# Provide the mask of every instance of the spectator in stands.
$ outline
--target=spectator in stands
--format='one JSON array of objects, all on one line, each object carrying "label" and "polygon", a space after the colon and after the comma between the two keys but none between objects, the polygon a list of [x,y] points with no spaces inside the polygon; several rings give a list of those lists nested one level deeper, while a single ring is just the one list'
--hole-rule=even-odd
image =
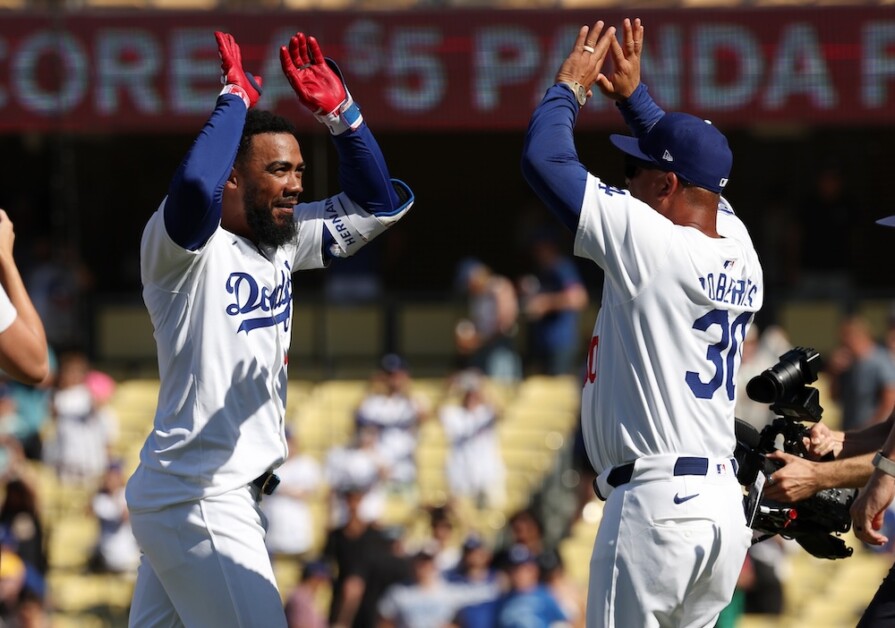
[{"label": "spectator in stands", "polygon": [[18,423],[18,410],[16,401],[11,395],[9,383],[4,379],[0,379],[0,435],[11,437],[15,438],[15,429]]},{"label": "spectator in stands", "polygon": [[379,520],[385,506],[385,498],[384,479],[389,476],[390,465],[381,455],[378,448],[377,430],[374,426],[358,425],[352,443],[347,446],[337,446],[328,451],[324,466],[324,475],[331,490],[330,497],[330,521],[332,526],[339,526],[349,520],[352,506],[348,500],[360,499],[359,516],[366,522]]},{"label": "spectator in stands", "polygon": [[570,626],[569,619],[551,592],[539,582],[538,557],[523,545],[517,544],[509,547],[503,568],[507,575],[509,589],[496,599],[475,605],[470,605],[460,609],[454,618],[453,624],[461,628],[494,628],[551,627]]},{"label": "spectator in stands", "polygon": [[467,259],[460,264],[457,280],[458,285],[468,298],[468,317],[460,320],[455,327],[455,345],[460,358],[460,368],[476,368],[492,379],[510,383],[518,381],[522,374],[521,358],[516,350],[515,339],[518,327],[519,303],[515,287],[509,279],[496,273],[487,265],[476,259]]},{"label": "spectator in stands", "polygon": [[497,593],[496,586],[488,583],[470,584],[457,584],[446,582],[440,574],[435,562],[436,548],[423,547],[415,555],[413,561],[414,580],[410,583],[394,585],[388,589],[379,604],[380,628],[421,628],[440,627],[449,623],[461,607],[494,599]]},{"label": "spectator in stands", "polygon": [[450,448],[446,460],[446,477],[452,499],[468,500],[478,508],[501,508],[506,501],[506,470],[501,455],[496,426],[500,414],[495,406],[486,399],[481,375],[473,371],[464,371],[455,378],[452,385],[460,399],[459,403],[444,403],[439,412],[440,421]]},{"label": "spectator in stands", "polygon": [[386,553],[390,540],[382,531],[372,525],[366,517],[361,516],[360,509],[365,491],[361,489],[345,489],[344,500],[347,511],[347,517],[344,524],[333,529],[328,533],[323,553],[326,560],[335,567],[336,577],[333,587],[328,620],[331,625],[348,626],[353,624],[359,601],[362,596],[356,595],[356,587],[346,587],[350,577],[363,572],[367,565],[380,556]]},{"label": "spectator in stands", "polygon": [[381,359],[379,372],[374,375],[374,388],[361,402],[356,412],[356,422],[359,427],[374,427],[378,432],[378,451],[389,467],[388,484],[391,489],[403,490],[412,488],[416,481],[416,471],[415,454],[418,428],[430,413],[429,405],[425,399],[412,393],[412,381],[406,361],[400,355],[388,354]]},{"label": "spectator in stands", "polygon": [[309,505],[309,501],[322,485],[322,471],[318,462],[311,456],[302,453],[296,436],[291,428],[287,427],[285,431],[288,447],[288,457],[277,470],[280,482],[275,493],[262,499],[261,508],[268,520],[268,524],[265,542],[269,552],[276,555],[300,555],[311,549],[314,539],[315,524],[324,524],[313,520]]},{"label": "spectator in stands", "polygon": [[454,567],[443,574],[446,581],[456,583],[497,583],[497,572],[491,567],[492,553],[490,549],[485,543],[481,536],[476,533],[471,533],[465,540],[462,546],[460,562]]},{"label": "spectator in stands", "polygon": [[15,236],[12,222],[5,211],[0,208],[0,368],[12,378],[33,385],[45,379],[48,373],[48,346],[46,333],[39,314],[27,291],[13,256],[13,247]]},{"label": "spectator in stands", "polygon": [[746,393],[746,386],[750,380],[778,362],[780,354],[774,353],[767,344],[763,342],[757,325],[753,324],[749,329],[742,343],[742,352],[741,365],[736,377],[736,392],[735,417],[745,421],[759,431],[776,417],[767,404],[751,400]]},{"label": "spectator in stands", "polygon": [[52,390],[56,383],[57,365],[57,359],[55,353],[51,347],[48,351],[48,372],[46,378],[35,384],[24,383],[13,379],[8,380],[9,394],[15,401],[17,409],[16,416],[16,423],[13,429],[14,436],[21,442],[26,459],[39,461],[43,459],[43,445],[41,432],[51,415],[50,404]]},{"label": "spectator in stands", "polygon": [[551,550],[541,554],[538,560],[541,583],[558,603],[573,628],[584,628],[586,618],[585,614],[587,591],[571,580],[567,574],[561,557],[557,551]]},{"label": "spectator in stands", "polygon": [[128,573],[135,574],[140,560],[140,551],[131,529],[125,498],[125,488],[126,480],[121,461],[111,460],[102,478],[99,490],[93,497],[90,505],[92,513],[99,522],[99,537],[89,563],[92,570],[99,572]]},{"label": "spectator in stands", "polygon": [[92,486],[96,484],[108,466],[109,450],[117,435],[117,420],[105,403],[108,399],[94,399],[95,385],[90,376],[91,371],[87,356],[82,351],[72,350],[61,355],[57,389],[53,394],[52,409],[56,424],[55,439],[47,455],[49,461],[53,463],[61,479],[65,482]]},{"label": "spectator in stands", "polygon": [[42,577],[46,575],[48,564],[45,546],[43,519],[38,508],[37,492],[34,484],[25,471],[23,464],[23,456],[16,442],[11,442],[7,449],[10,459],[5,487],[5,493],[0,510],[0,534],[27,566]]},{"label": "spectator in stands", "polygon": [[386,544],[377,547],[375,551],[369,553],[364,560],[359,562],[344,583],[341,610],[336,625],[357,628],[378,628],[378,605],[386,591],[395,584],[411,582],[413,578],[412,557],[407,554],[405,544],[405,530],[399,526],[390,526],[381,531]]},{"label": "spectator in stands", "polygon": [[303,568],[301,578],[299,583],[288,596],[285,603],[285,610],[288,628],[326,628],[328,624],[325,615],[321,613],[317,602],[321,591],[332,583],[332,570],[325,562],[314,560],[306,563]]},{"label": "spectator in stands", "polygon": [[15,614],[19,599],[25,587],[26,577],[26,565],[16,553],[14,546],[0,538],[0,625],[5,625]]},{"label": "spectator in stands", "polygon": [[553,375],[574,373],[578,365],[576,361],[580,347],[579,330],[580,313],[587,305],[588,295],[574,262],[562,253],[554,234],[548,231],[541,231],[534,238],[531,249],[537,270],[534,277],[522,278],[520,289],[523,311],[529,322],[529,359],[532,372]]},{"label": "spectator in stands", "polygon": [[437,568],[441,574],[453,568],[458,564],[460,557],[460,550],[455,541],[455,534],[454,515],[450,506],[437,506],[429,509],[430,536],[426,545],[431,547],[435,553],[434,560]]},{"label": "spectator in stands", "polygon": [[511,548],[520,545],[525,546],[536,558],[548,550],[544,541],[544,535],[543,524],[533,509],[525,508],[515,512],[509,517],[508,526],[510,539],[508,544],[496,552],[493,560],[495,568],[503,569],[507,566],[508,554]]},{"label": "spectator in stands", "polygon": [[833,398],[842,405],[842,426],[844,430],[857,429],[885,421],[895,407],[895,363],[886,349],[876,342],[865,319],[855,314],[843,320],[840,326],[840,344],[831,355],[827,363],[827,370],[831,378],[831,391]]},{"label": "spectator in stands", "polygon": [[34,306],[46,328],[46,335],[50,344],[56,347],[72,347],[83,341],[85,327],[85,296],[93,287],[94,277],[82,260],[73,246],[65,243],[53,242],[47,237],[42,237],[34,242],[34,263],[25,280],[34,301]]}]

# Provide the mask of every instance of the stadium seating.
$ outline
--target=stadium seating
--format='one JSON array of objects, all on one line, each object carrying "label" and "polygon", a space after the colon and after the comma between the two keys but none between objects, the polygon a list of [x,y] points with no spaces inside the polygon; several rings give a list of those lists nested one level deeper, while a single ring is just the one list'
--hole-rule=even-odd
[{"label": "stadium seating", "polygon": [[[502,509],[483,509],[461,502],[456,505],[463,529],[475,529],[488,538],[494,538],[504,526],[509,512],[525,506],[555,462],[556,456],[574,427],[578,388],[573,378],[548,378],[532,377],[513,387],[488,384],[488,392],[504,410],[499,436],[508,473],[508,501]],[[50,589],[58,625],[103,626],[108,618],[125,616],[133,582],[86,571],[87,562],[97,534],[97,523],[87,515],[91,489],[61,486],[52,469],[36,463],[32,469],[41,493],[51,564]],[[287,423],[295,430],[302,449],[322,462],[329,448],[348,442],[353,432],[353,412],[369,387],[366,379],[311,382],[304,380],[289,381]],[[128,472],[137,465],[139,450],[153,419],[158,391],[158,379],[135,379],[120,381],[111,405],[119,418],[120,437],[113,452],[123,458]],[[436,414],[421,427],[417,457],[419,468],[417,494],[419,505],[445,504],[449,498],[444,475],[444,463],[448,446]],[[426,512],[403,495],[389,497],[382,523],[399,524],[418,537],[426,532]],[[443,377],[415,380],[415,391],[426,398],[434,410],[448,397],[448,382]],[[310,502],[315,524],[315,551],[322,549],[328,515],[328,494],[322,489]],[[298,566],[294,559],[276,559],[275,569],[285,594],[298,578]]]}]

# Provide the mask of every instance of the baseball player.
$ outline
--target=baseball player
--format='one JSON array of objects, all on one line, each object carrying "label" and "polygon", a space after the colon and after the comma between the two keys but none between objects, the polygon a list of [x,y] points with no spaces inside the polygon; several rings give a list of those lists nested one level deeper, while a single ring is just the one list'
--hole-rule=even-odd
[{"label": "baseball player", "polygon": [[260,81],[243,71],[239,47],[230,34],[216,33],[224,85],[211,116],[172,179],[167,195],[145,228],[141,244],[142,293],[153,323],[158,347],[160,391],[154,423],[126,492],[133,530],[143,552],[130,615],[130,626],[285,627],[285,616],[264,542],[264,521],[258,501],[277,487],[274,471],[287,454],[284,427],[293,271],[327,266],[331,259],[349,256],[404,215],[412,205],[412,194],[405,184],[391,179],[379,148],[333,63],[325,59],[316,40],[298,32],[280,52],[283,71],[302,104],[329,128],[340,157],[339,176],[343,192],[320,202],[298,203],[305,165],[292,124],[276,115],[253,109],[260,96]]},{"label": "baseball player", "polygon": [[44,380],[49,372],[49,358],[47,341],[44,326],[26,290],[20,273],[13,256],[13,248],[15,237],[13,224],[5,211],[0,208],[0,369],[13,379],[29,384],[36,384]]},{"label": "baseball player", "polygon": [[[707,122],[684,113],[665,113],[649,97],[640,80],[639,64],[644,31],[640,20],[624,20],[623,48],[602,21],[581,29],[574,46],[532,118],[524,147],[523,173],[543,201],[575,234],[574,254],[595,261],[606,273],[601,306],[590,344],[582,400],[582,422],[587,453],[598,474],[596,488],[606,502],[591,561],[587,614],[587,626],[690,627],[711,626],[732,595],[751,537],[742,508],[742,490],[735,476],[734,385],[742,341],[762,300],[762,270],[747,231],[720,194],[730,174],[732,156],[725,137]],[[609,139],[627,156],[627,190],[616,188],[589,173],[577,158],[573,140],[573,125],[594,84],[617,104],[637,137],[613,136]],[[599,74],[609,51],[614,65],[612,74]]]}]

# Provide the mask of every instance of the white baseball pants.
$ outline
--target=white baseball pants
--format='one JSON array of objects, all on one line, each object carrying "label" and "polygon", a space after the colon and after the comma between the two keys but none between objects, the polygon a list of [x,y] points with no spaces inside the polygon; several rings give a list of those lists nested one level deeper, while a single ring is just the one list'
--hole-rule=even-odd
[{"label": "white baseball pants", "polygon": [[285,615],[264,540],[264,518],[255,500],[256,489],[245,487],[219,496],[173,506],[159,511],[131,513],[133,532],[143,552],[138,572],[129,621],[131,628],[286,628]]},{"label": "white baseball pants", "polygon": [[752,537],[751,531],[746,525],[742,499],[743,494],[730,459],[710,460],[707,475],[673,475],[675,456],[658,456],[637,460],[631,481],[614,489],[606,487],[606,470],[599,480],[601,493],[608,494],[591,558],[587,613],[587,628],[700,628],[713,626],[719,613],[730,601]]}]

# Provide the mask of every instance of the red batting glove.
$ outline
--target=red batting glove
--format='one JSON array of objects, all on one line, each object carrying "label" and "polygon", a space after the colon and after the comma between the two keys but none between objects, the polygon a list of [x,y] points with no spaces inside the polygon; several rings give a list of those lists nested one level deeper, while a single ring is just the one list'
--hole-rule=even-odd
[{"label": "red batting glove", "polygon": [[300,102],[313,113],[318,120],[327,125],[333,134],[339,134],[349,129],[356,129],[363,120],[359,110],[347,90],[341,78],[334,69],[335,65],[325,58],[316,39],[299,32],[290,39],[288,48],[283,45],[280,50],[280,59],[285,76],[297,95]]},{"label": "red batting glove", "polygon": [[243,70],[240,49],[231,34],[220,32],[214,33],[217,42],[221,63],[222,74],[221,81],[224,85],[221,94],[233,93],[241,97],[248,109],[256,105],[261,95],[261,86],[262,80],[260,76],[255,77]]},{"label": "red batting glove", "polygon": [[284,45],[280,50],[281,63],[286,77],[302,104],[315,114],[328,114],[333,112],[343,103],[347,95],[341,80],[325,62],[322,52],[316,38],[307,36],[303,33],[299,32],[290,39],[288,49]]}]

